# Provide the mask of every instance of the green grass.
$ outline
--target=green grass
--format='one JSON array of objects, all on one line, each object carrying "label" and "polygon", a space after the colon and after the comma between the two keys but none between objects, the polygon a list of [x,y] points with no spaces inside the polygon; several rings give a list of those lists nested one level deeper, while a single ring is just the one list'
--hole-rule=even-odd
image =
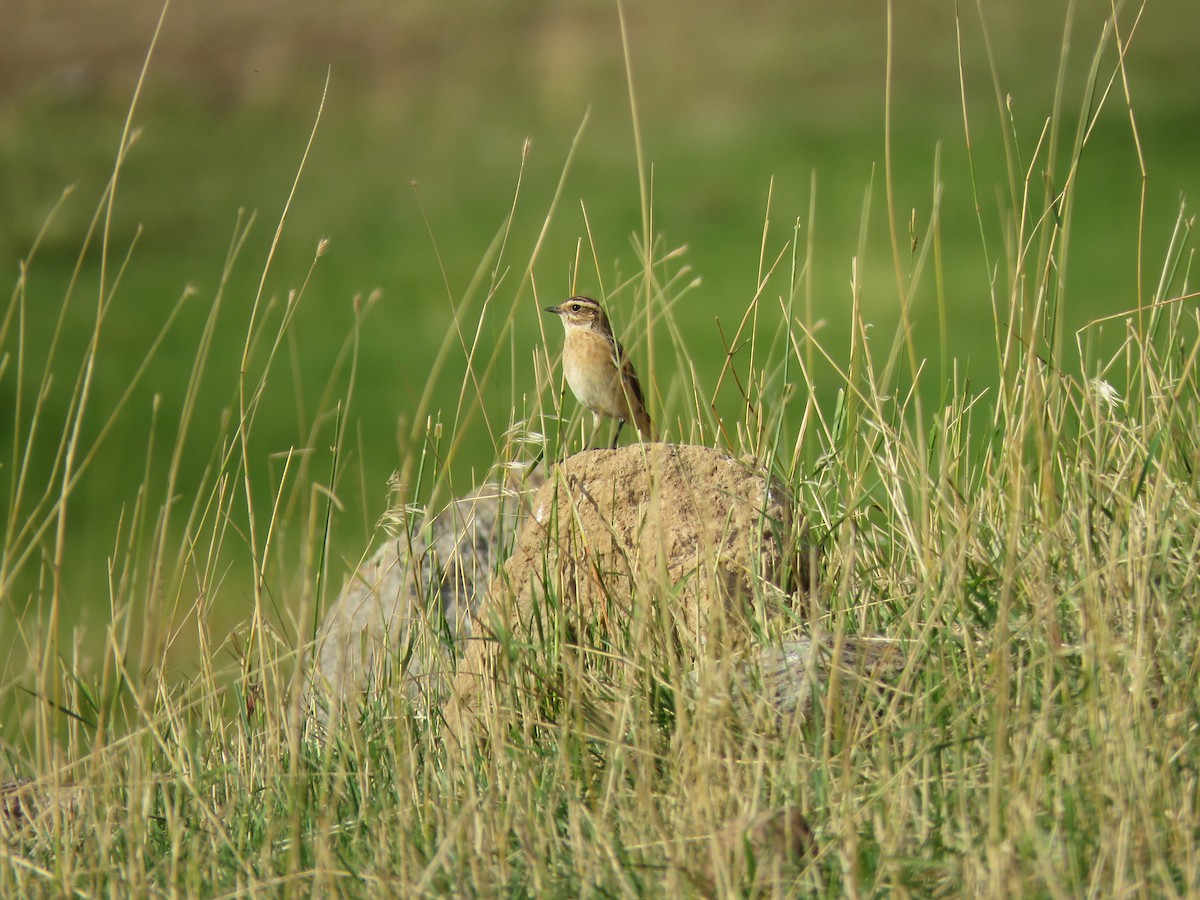
[{"label": "green grass", "polygon": [[[1059,99],[1044,84],[991,104],[977,20],[963,15],[967,126],[898,102],[906,91],[958,93],[956,78],[878,78],[894,100],[889,146],[880,115],[865,132],[822,121],[800,153],[785,94],[768,93],[780,116],[720,119],[759,128],[750,160],[729,179],[710,179],[694,145],[644,113],[663,83],[630,32],[643,157],[603,110],[624,90],[618,69],[572,151],[577,123],[545,123],[522,170],[519,133],[481,127],[491,164],[459,167],[453,154],[419,190],[428,220],[403,212],[379,169],[349,179],[344,164],[364,142],[414,141],[407,132],[339,121],[335,94],[303,166],[304,136],[262,145],[263,112],[223,127],[193,109],[166,128],[150,113],[108,203],[103,191],[120,122],[101,114],[47,115],[40,143],[56,148],[65,121],[96,156],[92,176],[48,219],[41,198],[23,197],[5,235],[28,262],[0,324],[0,395],[4,396],[2,624],[10,646],[0,680],[0,773],[72,785],[73,810],[0,844],[0,893],[451,893],[535,895],[717,893],[1187,895],[1200,890],[1196,768],[1200,392],[1195,366],[1200,336],[1191,279],[1190,211],[1177,218],[1175,191],[1150,190],[1141,213],[1135,135],[1151,173],[1176,150],[1166,118],[1130,116],[1112,43],[1071,50]],[[555,666],[550,647],[525,647],[523,679],[482,711],[490,743],[452,755],[437,720],[414,715],[399,691],[383,691],[322,744],[300,708],[312,623],[369,539],[389,469],[401,470],[401,502],[441,502],[517,452],[503,435],[526,420],[553,447],[580,434],[558,418],[557,336],[536,310],[573,286],[606,294],[670,436],[754,454],[792,485],[825,552],[813,625],[835,633],[886,634],[907,642],[911,660],[894,695],[820,704],[815,720],[780,737],[677,700],[687,661],[623,633],[608,636],[615,653],[582,669]],[[798,804],[814,828],[816,855],[753,878],[733,869],[719,829],[743,811]],[[196,145],[216,156],[174,200],[160,189]],[[623,727],[600,732],[584,715],[600,701],[624,712]],[[430,145],[446,152],[456,131],[429,129]],[[605,183],[620,150],[621,191]],[[368,222],[342,239],[334,224]]]}]

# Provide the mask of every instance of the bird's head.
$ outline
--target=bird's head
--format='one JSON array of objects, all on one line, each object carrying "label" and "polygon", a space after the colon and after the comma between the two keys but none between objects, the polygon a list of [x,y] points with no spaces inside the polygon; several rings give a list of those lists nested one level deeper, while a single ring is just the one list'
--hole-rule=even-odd
[{"label": "bird's head", "polygon": [[545,311],[560,317],[567,329],[577,327],[609,333],[610,330],[606,314],[600,304],[594,299],[583,296],[576,296],[568,299],[556,306],[547,307]]}]

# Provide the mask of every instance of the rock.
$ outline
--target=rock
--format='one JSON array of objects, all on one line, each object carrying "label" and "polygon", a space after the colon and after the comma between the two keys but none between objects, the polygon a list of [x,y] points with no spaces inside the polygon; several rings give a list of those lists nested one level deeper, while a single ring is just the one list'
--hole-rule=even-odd
[{"label": "rock", "polygon": [[20,841],[53,826],[56,816],[60,822],[74,821],[78,816],[82,799],[82,790],[68,779],[59,780],[45,779],[34,781],[28,778],[18,778],[0,783],[0,847],[15,841]]},{"label": "rock", "polygon": [[[788,872],[814,855],[816,847],[812,829],[798,806],[788,803],[776,808],[740,816],[727,824],[714,835],[714,843],[701,884],[709,896],[740,892],[737,888],[752,887],[756,892],[785,884]],[[712,863],[718,859],[725,863],[732,883],[720,887]]]},{"label": "rock", "polygon": [[522,502],[544,481],[540,470],[512,469],[508,478],[491,480],[418,523],[402,510],[395,515],[399,527],[351,577],[324,618],[317,641],[316,676],[328,699],[336,706],[379,684],[402,682],[412,698],[425,704],[437,701],[444,695],[455,649],[471,634],[472,614],[512,541],[522,514]]},{"label": "rock", "polygon": [[26,822],[36,816],[39,805],[32,780],[27,778],[18,778],[0,783],[0,821],[6,831],[23,827]]},{"label": "rock", "polygon": [[[894,687],[909,658],[901,642],[890,638],[824,634],[785,642],[777,646],[758,648],[740,655],[729,664],[715,660],[689,673],[686,684],[693,703],[730,709],[748,723],[753,720],[760,727],[787,729],[803,724],[811,716],[813,695],[823,696],[835,680],[846,691],[866,689],[878,692]],[[764,721],[765,713],[772,721]]]},{"label": "rock", "polygon": [[[760,607],[767,596],[793,605],[809,586],[810,558],[788,488],[753,464],[706,447],[654,443],[579,453],[557,464],[531,502],[531,514],[521,530],[515,550],[480,609],[474,633],[481,639],[504,632],[532,641],[542,624],[532,622],[549,608],[560,609],[579,622],[607,626],[654,622],[689,654],[732,647],[745,640],[750,617],[773,615]],[[494,661],[495,640],[470,640],[456,677],[447,717],[454,729],[463,711],[475,708]]]}]

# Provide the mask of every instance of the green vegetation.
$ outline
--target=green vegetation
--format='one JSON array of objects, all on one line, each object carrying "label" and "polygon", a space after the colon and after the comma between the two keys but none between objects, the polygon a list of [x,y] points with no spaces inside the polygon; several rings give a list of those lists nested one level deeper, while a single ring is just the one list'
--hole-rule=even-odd
[{"label": "green vegetation", "polygon": [[[893,38],[865,11],[837,51],[856,70],[820,104],[816,87],[774,83],[763,61],[789,49],[793,33],[758,10],[733,24],[711,9],[669,29],[631,14],[628,97],[611,11],[548,42],[604,89],[566,117],[548,94],[572,96],[571,68],[492,47],[502,28],[485,17],[468,79],[401,93],[395,117],[366,114],[379,95],[350,102],[336,77],[305,153],[317,103],[250,104],[234,113],[149,76],[124,133],[105,103],[10,106],[1,153],[12,184],[0,250],[23,261],[0,325],[0,489],[5,517],[0,566],[0,773],[71,786],[65,812],[0,842],[0,893],[464,892],[548,895],[717,892],[1182,895],[1199,891],[1197,787],[1200,332],[1190,280],[1192,218],[1178,191],[1194,187],[1195,101],[1176,87],[1139,101],[1137,9],[1121,10],[1117,37],[1088,12],[1025,34],[1006,18],[934,16],[932,7],[894,13]],[[559,418],[558,337],[537,310],[573,288],[605,295],[670,436],[755,454],[793,485],[825,553],[814,625],[834,633],[885,634],[910,642],[910,663],[894,696],[820,705],[816,720],[782,739],[742,733],[733,721],[676,703],[686,664],[614,635],[617,664],[564,672],[530,647],[530,685],[559,684],[556,696],[511,690],[487,711],[490,745],[448,756],[439,722],[415,716],[388,690],[321,744],[300,712],[312,623],[370,540],[388,471],[400,470],[403,502],[441,503],[514,454],[514,427],[542,432],[552,449],[579,436]],[[716,833],[736,814],[794,802],[814,826],[815,855],[764,873],[726,870]],[[494,109],[455,113],[452,101],[501,73]],[[597,695],[626,713],[607,733],[581,724]],[[987,59],[983,34],[1021,38],[1027,55]],[[86,171],[74,193],[52,207],[64,156]],[[706,33],[745,66],[680,48]],[[533,13],[516,13],[509,36],[518,43]],[[537,104],[517,95],[541,71]]]}]

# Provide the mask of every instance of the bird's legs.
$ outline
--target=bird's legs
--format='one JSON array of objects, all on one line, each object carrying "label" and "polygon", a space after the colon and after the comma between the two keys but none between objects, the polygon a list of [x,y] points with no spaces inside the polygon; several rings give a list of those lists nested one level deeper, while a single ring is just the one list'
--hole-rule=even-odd
[{"label": "bird's legs", "polygon": [[593,445],[596,441],[600,433],[601,417],[598,413],[593,412],[593,429],[584,448],[586,450],[593,449]]},{"label": "bird's legs", "polygon": [[617,427],[616,427],[610,448],[611,449],[615,450],[617,446],[620,434],[624,424],[624,419],[617,419]]}]

